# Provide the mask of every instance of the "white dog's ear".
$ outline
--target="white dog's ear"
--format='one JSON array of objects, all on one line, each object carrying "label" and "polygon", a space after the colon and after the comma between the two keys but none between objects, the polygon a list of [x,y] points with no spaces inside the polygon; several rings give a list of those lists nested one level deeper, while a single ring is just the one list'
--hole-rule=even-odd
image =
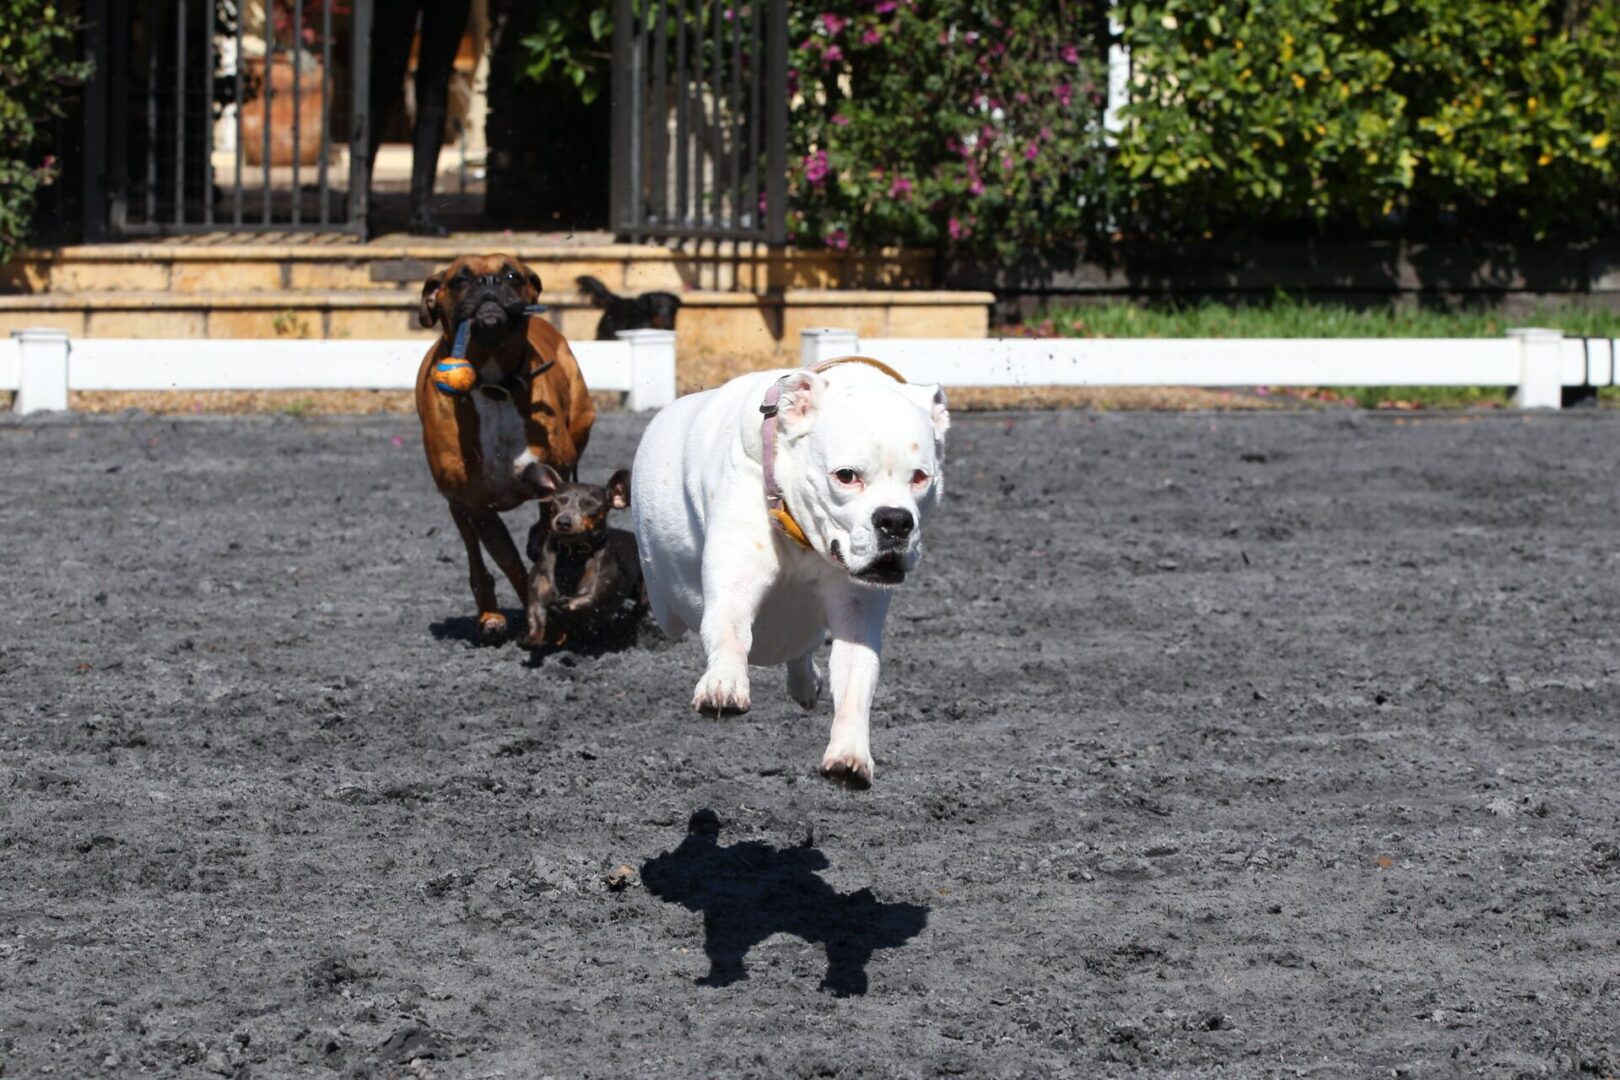
[{"label": "white dog's ear", "polygon": [[801,370],[784,377],[780,382],[780,392],[777,408],[777,422],[784,436],[790,439],[806,434],[813,426],[818,408],[818,400],[825,386],[825,380],[814,372]]},{"label": "white dog's ear", "polygon": [[935,434],[936,440],[942,440],[950,425],[950,419],[943,387],[938,384],[908,384],[908,388],[912,393],[920,406],[929,411]]}]

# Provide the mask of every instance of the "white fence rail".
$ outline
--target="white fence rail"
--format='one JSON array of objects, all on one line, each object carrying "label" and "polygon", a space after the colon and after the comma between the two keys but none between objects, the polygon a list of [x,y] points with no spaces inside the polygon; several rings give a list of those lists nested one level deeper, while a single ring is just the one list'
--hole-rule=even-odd
[{"label": "white fence rail", "polygon": [[[1620,381],[1620,339],[1564,337],[1559,331],[1532,328],[1509,331],[1505,337],[1477,339],[860,339],[853,330],[804,330],[800,347],[806,364],[840,355],[865,354],[887,362],[915,380],[959,387],[1074,386],[1514,386],[1519,406],[1557,408],[1565,386],[1608,386]],[[71,339],[57,330],[21,330],[0,341],[0,390],[16,390],[15,412],[67,409],[69,391],[407,389],[413,385],[423,346],[417,341]],[[625,392],[631,410],[658,409],[676,398],[674,332],[640,330],[622,332],[619,341],[573,343],[588,385],[597,390]]]},{"label": "white fence rail", "polygon": [[1238,387],[1259,386],[1513,386],[1521,408],[1559,408],[1564,386],[1609,386],[1616,380],[1620,341],[1603,338],[1567,338],[1554,329],[1513,329],[1503,338],[1447,339],[860,339],[853,330],[806,329],[801,340],[805,365],[842,355],[863,354],[892,365],[914,381],[961,387],[1065,386],[1069,387],[1148,386]]},{"label": "white fence rail", "polygon": [[[94,391],[411,389],[426,345],[412,340],[323,340],[71,339],[57,330],[20,330],[0,343],[0,390],[16,390],[16,413],[68,409],[70,390]],[[671,331],[639,330],[620,333],[618,341],[570,343],[592,390],[626,392],[628,409],[656,409],[675,399],[675,335]]]}]

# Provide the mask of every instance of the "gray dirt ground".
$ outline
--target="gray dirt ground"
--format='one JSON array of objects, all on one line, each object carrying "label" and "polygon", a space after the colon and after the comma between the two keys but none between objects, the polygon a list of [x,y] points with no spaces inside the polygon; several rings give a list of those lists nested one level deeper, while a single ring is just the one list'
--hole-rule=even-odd
[{"label": "gray dirt ground", "polygon": [[[849,794],[813,777],[830,711],[806,717],[762,671],[749,716],[715,722],[687,713],[698,648],[648,631],[623,651],[552,655],[535,667],[516,647],[474,647],[462,555],[407,418],[0,420],[0,1070],[6,1079],[42,1076],[1087,1076],[1140,1070],[1184,1076],[1501,1076],[1620,1072],[1620,640],[1620,417],[1130,414],[960,416],[923,573],[896,601],[875,720],[876,788]],[[629,463],[640,420],[611,414],[599,424],[586,475]],[[621,892],[602,879],[622,863],[638,874]]]}]

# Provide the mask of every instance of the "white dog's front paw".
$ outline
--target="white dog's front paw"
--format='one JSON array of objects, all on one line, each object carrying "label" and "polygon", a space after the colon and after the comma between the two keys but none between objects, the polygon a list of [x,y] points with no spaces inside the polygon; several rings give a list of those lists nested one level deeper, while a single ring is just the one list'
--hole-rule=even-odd
[{"label": "white dog's front paw", "polygon": [[871,786],[874,772],[874,763],[869,753],[829,748],[821,763],[820,770],[823,777],[848,788],[862,790]]},{"label": "white dog's front paw", "polygon": [[786,687],[791,698],[807,710],[815,707],[824,685],[821,671],[810,657],[806,656],[790,661],[787,666]]},{"label": "white dog's front paw", "polygon": [[748,711],[750,704],[750,687],[746,668],[737,669],[718,667],[712,667],[702,677],[695,688],[692,705],[695,711],[720,713],[727,712],[739,713]]}]

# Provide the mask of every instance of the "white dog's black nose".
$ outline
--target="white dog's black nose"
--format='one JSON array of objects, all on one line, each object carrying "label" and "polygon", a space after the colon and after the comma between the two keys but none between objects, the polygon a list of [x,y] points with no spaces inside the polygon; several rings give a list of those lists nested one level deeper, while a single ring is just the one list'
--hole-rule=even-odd
[{"label": "white dog's black nose", "polygon": [[915,520],[911,512],[903,508],[893,507],[881,507],[874,511],[872,520],[881,541],[887,543],[900,543],[907,540],[915,527]]}]

